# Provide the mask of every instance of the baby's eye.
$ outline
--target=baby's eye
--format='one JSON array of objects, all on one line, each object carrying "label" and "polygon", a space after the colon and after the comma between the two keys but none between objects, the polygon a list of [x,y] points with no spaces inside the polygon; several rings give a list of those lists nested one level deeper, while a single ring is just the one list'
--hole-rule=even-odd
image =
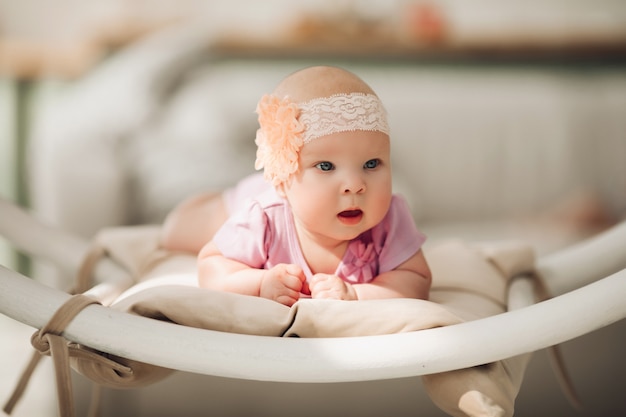
[{"label": "baby's eye", "polygon": [[330,162],[327,161],[321,162],[314,166],[322,171],[330,171],[334,169],[334,165]]},{"label": "baby's eye", "polygon": [[364,167],[366,169],[373,169],[377,167],[380,163],[381,161],[378,159],[372,159],[365,162]]}]

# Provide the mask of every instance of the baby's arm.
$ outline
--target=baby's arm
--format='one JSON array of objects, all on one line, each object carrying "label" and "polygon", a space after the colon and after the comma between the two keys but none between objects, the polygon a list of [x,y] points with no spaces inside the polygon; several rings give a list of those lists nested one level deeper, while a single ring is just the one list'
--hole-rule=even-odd
[{"label": "baby's arm", "polygon": [[209,242],[201,251],[198,258],[199,280],[199,287],[254,296],[258,296],[272,300],[288,306],[293,305],[299,298],[306,279],[301,267],[293,264],[279,264],[268,270],[252,268],[240,262],[224,257],[213,242]]},{"label": "baby's arm", "polygon": [[355,300],[399,298],[407,298],[428,299],[431,282],[431,273],[422,251],[421,250],[395,269],[379,275],[370,282],[361,284],[350,284],[333,275],[319,274],[314,276],[309,286],[313,298],[327,298],[332,299]]}]

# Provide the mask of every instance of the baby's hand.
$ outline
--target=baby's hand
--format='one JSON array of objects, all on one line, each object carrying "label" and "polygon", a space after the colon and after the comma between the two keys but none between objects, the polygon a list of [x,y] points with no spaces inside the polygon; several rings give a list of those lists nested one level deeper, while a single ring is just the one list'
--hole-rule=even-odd
[{"label": "baby's hand", "polygon": [[325,274],[314,274],[309,286],[312,298],[323,299],[350,300],[357,300],[358,298],[353,286],[335,275]]},{"label": "baby's hand", "polygon": [[261,281],[260,292],[261,297],[276,301],[287,306],[291,306],[300,298],[300,294],[306,279],[302,268],[294,264],[279,264],[268,270],[267,270]]}]

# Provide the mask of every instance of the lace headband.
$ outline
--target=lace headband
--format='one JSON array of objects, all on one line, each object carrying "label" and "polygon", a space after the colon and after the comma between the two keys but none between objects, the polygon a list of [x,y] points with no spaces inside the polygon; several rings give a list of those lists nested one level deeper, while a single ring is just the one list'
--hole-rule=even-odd
[{"label": "lace headband", "polygon": [[264,95],[256,107],[260,126],[255,141],[258,147],[255,169],[264,169],[264,176],[275,186],[285,181],[298,170],[299,153],[302,146],[317,138],[339,132],[364,130],[369,131],[376,131],[388,134],[389,128],[385,111],[378,97],[373,94],[352,93],[348,94],[338,94],[327,97],[313,99],[298,105],[287,98],[281,100],[275,95]]}]

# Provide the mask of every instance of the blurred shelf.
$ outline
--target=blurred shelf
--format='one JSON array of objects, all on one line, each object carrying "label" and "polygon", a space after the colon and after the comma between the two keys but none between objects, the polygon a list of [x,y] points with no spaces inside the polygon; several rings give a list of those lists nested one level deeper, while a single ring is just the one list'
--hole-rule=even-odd
[{"label": "blurred shelf", "polygon": [[598,41],[581,39],[576,41],[558,43],[539,43],[521,40],[504,42],[474,42],[465,44],[441,43],[412,43],[372,39],[338,39],[334,40],[313,38],[306,40],[291,39],[287,38],[274,41],[230,37],[218,40],[212,46],[212,53],[222,59],[325,59],[354,60],[406,62],[460,62],[546,64],[564,63],[611,64],[626,64],[626,39],[606,40]]},{"label": "blurred shelf", "polygon": [[176,23],[175,19],[154,22],[124,21],[109,25],[102,24],[89,33],[79,38],[63,39],[36,37],[28,37],[5,33],[0,36],[0,76],[16,80],[38,80],[42,78],[56,78],[64,80],[73,80],[88,72],[113,52],[121,49],[144,36]]},{"label": "blurred shelf", "polygon": [[99,62],[103,54],[102,48],[98,45],[87,41],[76,41],[69,43],[55,43],[42,40],[30,40],[10,38],[0,38],[0,75],[14,79],[34,80],[44,76],[65,79],[75,79]]}]

